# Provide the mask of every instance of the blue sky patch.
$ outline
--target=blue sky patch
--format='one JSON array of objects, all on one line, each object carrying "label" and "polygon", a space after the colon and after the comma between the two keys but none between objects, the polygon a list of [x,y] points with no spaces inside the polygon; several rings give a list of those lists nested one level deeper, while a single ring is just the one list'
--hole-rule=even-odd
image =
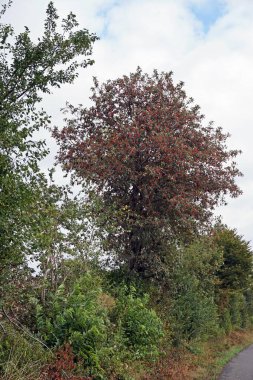
[{"label": "blue sky patch", "polygon": [[114,7],[119,5],[120,4],[120,0],[112,0],[108,5],[100,8],[96,13],[96,14],[98,17],[102,17],[104,20],[104,24],[103,29],[100,34],[100,37],[104,37],[107,35],[109,24],[108,15],[109,13]]},{"label": "blue sky patch", "polygon": [[221,0],[213,0],[205,3],[201,5],[192,5],[190,8],[192,12],[198,19],[202,24],[204,29],[204,32],[207,33],[212,25],[221,17],[225,14],[225,5],[223,1]]}]

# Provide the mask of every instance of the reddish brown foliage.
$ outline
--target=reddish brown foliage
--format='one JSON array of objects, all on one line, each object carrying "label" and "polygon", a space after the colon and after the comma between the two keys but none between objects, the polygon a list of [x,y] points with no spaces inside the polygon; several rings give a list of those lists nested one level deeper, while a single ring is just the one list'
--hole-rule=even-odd
[{"label": "reddish brown foliage", "polygon": [[253,336],[252,331],[244,331],[234,331],[227,335],[220,336],[212,339],[202,344],[200,353],[194,355],[185,349],[174,349],[149,368],[148,373],[141,376],[141,380],[191,380],[204,379],[208,380],[217,378],[221,370],[221,365],[223,356],[226,357],[228,352],[234,347],[245,347],[252,343]]},{"label": "reddish brown foliage", "polygon": [[193,375],[197,368],[197,364],[193,362],[197,359],[195,356],[183,350],[177,349],[179,350],[173,350],[169,353],[167,357],[165,357],[157,362],[152,368],[151,373],[146,374],[141,377],[142,380],[168,380],[166,379],[175,380],[191,380],[195,377]]},{"label": "reddish brown foliage", "polygon": [[[105,205],[114,205],[118,211],[124,210],[123,216],[118,218],[117,223],[121,231],[123,230],[124,243],[131,257],[146,256],[145,249],[153,245],[150,239],[145,243],[143,238],[148,235],[147,231],[153,231],[155,227],[166,228],[171,237],[193,228],[193,224],[202,224],[208,220],[214,207],[223,201],[223,196],[228,193],[236,197],[240,192],[234,180],[240,173],[232,159],[237,156],[238,151],[228,150],[226,146],[227,134],[222,133],[221,128],[214,128],[211,123],[205,126],[198,106],[192,105],[192,100],[187,98],[182,83],[174,85],[171,72],[158,74],[155,70],[153,75],[149,76],[138,69],[136,73],[101,85],[95,80],[92,97],[94,105],[89,108],[78,108],[70,107],[73,117],[62,131],[55,131],[54,135],[60,144],[59,160],[63,163],[65,169],[75,174],[76,178],[83,180],[86,184],[91,183],[96,186],[98,193],[102,194]],[[122,235],[117,234],[117,239]]]},{"label": "reddish brown foliage", "polygon": [[92,377],[87,377],[77,376],[72,374],[76,368],[75,357],[72,350],[71,346],[68,344],[66,344],[56,352],[55,361],[46,367],[41,375],[41,380],[67,380],[65,379],[72,380],[92,380]]}]

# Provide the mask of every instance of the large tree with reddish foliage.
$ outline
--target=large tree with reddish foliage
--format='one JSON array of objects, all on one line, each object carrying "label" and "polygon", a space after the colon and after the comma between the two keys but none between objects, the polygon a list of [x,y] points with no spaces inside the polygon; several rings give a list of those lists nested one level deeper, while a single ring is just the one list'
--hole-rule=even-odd
[{"label": "large tree with reddish foliage", "polygon": [[111,236],[120,256],[133,270],[146,271],[151,265],[156,266],[160,259],[159,253],[162,236],[174,237],[198,227],[208,221],[215,206],[224,202],[224,196],[228,193],[235,198],[240,192],[234,178],[240,174],[233,160],[239,151],[227,149],[226,142],[228,135],[223,133],[221,128],[214,128],[212,123],[205,125],[199,106],[193,105],[193,100],[187,97],[183,89],[183,83],[173,84],[172,73],[159,73],[155,70],[152,75],[144,74],[139,67],[136,72],[116,80],[110,80],[101,85],[95,79],[91,98],[93,105],[89,108],[78,108],[70,107],[71,116],[62,130],[55,130],[54,134],[60,144],[59,159],[67,171],[72,172],[75,179],[83,181],[86,186],[91,185],[102,198],[104,207],[114,207],[114,221],[118,230]]}]

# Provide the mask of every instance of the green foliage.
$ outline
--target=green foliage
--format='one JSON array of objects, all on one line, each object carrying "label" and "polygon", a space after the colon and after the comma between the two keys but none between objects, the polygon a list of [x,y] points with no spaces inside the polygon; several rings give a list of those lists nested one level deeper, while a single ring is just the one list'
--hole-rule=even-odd
[{"label": "green foliage", "polygon": [[[51,1],[47,9],[47,14],[44,26],[44,33],[36,43],[32,41],[29,30],[26,26],[21,34],[15,35],[13,26],[1,22],[0,27],[0,175],[0,254],[1,274],[0,279],[1,287],[7,283],[12,269],[23,264],[26,257],[31,251],[31,229],[36,223],[34,219],[34,205],[40,196],[40,188],[39,184],[42,177],[39,171],[39,162],[48,152],[43,140],[36,141],[34,133],[49,126],[50,118],[43,109],[39,110],[38,105],[41,101],[43,93],[50,93],[52,88],[57,88],[66,83],[72,83],[76,77],[78,66],[86,67],[94,62],[89,58],[92,51],[92,46],[97,37],[85,29],[79,30],[75,15],[71,13],[62,21],[60,29],[58,25],[58,15]],[[8,6],[3,6],[0,17],[3,18]],[[78,61],[79,56],[84,58]]]},{"label": "green foliage", "polygon": [[41,305],[37,305],[37,323],[38,329],[43,340],[52,347],[61,346],[67,342],[71,344],[76,355],[83,360],[84,366],[89,368],[93,372],[100,371],[99,356],[99,350],[106,341],[106,327],[108,323],[107,318],[106,311],[99,302],[99,297],[102,292],[101,288],[97,282],[98,278],[94,277],[89,273],[85,273],[80,279],[76,281],[73,287],[68,293],[63,284],[59,287],[57,291],[52,297],[46,310]]},{"label": "green foliage", "polygon": [[50,171],[50,181],[43,177],[39,182],[40,190],[35,203],[29,207],[32,208],[32,225],[30,231],[32,257],[37,259],[36,260],[40,270],[40,277],[41,297],[45,303],[46,293],[51,291],[55,291],[62,281],[62,275],[64,276],[62,268],[69,258],[77,257],[76,265],[80,265],[82,261],[90,259],[91,255],[89,247],[89,240],[87,223],[85,219],[85,206],[83,200],[77,199],[77,196],[73,197],[69,186],[58,186],[53,179],[53,171]]},{"label": "green foliage", "polygon": [[161,320],[154,311],[148,307],[149,298],[147,294],[142,297],[136,295],[136,291],[134,287],[131,287],[128,293],[126,288],[123,288],[119,295],[114,313],[118,324],[122,330],[123,340],[125,344],[131,351],[134,358],[138,359],[149,358],[153,358],[157,356],[159,352],[158,349],[161,338],[164,336],[163,325]]},{"label": "green foliage", "polygon": [[244,298],[242,294],[238,293],[235,293],[230,296],[229,309],[230,309],[231,321],[233,326],[238,328],[242,326],[242,312],[244,308]]},{"label": "green foliage", "polygon": [[[79,30],[75,15],[69,14],[58,28],[58,15],[51,1],[48,6],[43,35],[36,43],[32,41],[28,27],[16,37],[11,25],[0,23],[0,306],[5,305],[17,323],[18,331],[2,319],[9,314],[1,315],[0,376],[3,380],[32,380],[40,377],[42,367],[46,377],[65,377],[63,370],[73,379],[80,373],[88,379],[130,379],[128,368],[131,362],[141,363],[158,359],[167,326],[175,344],[203,340],[222,331],[227,333],[236,328],[246,329],[253,321],[252,256],[249,244],[234,231],[222,226],[215,227],[211,236],[202,236],[192,242],[193,235],[203,228],[219,198],[228,191],[236,197],[241,192],[233,180],[240,174],[234,163],[228,162],[240,152],[226,150],[225,143],[227,136],[211,125],[202,128],[203,117],[185,94],[182,82],[174,86],[171,74],[154,72],[152,76],[142,73],[141,69],[127,77],[99,85],[95,78],[92,99],[95,105],[89,109],[68,106],[73,118],[67,121],[67,128],[54,132],[61,145],[59,157],[67,171],[74,172],[73,180],[82,181],[88,185],[84,199],[70,196],[71,188],[58,186],[53,182],[53,169],[49,174],[49,179],[39,171],[39,162],[48,153],[44,141],[35,141],[34,134],[50,125],[50,117],[38,107],[43,95],[65,83],[73,83],[79,68],[94,64],[90,57],[96,37],[85,29]],[[108,260],[112,262],[111,273],[95,266],[102,263],[90,256],[89,238],[94,232],[86,221],[88,217],[97,223],[94,247],[98,239],[102,252],[110,252]],[[35,277],[27,263],[32,258],[37,260],[40,272]],[[1,20],[12,2],[0,11]],[[22,334],[28,326],[33,333]],[[40,345],[34,333],[43,340]],[[188,241],[187,246],[178,242]]]},{"label": "green foliage", "polygon": [[44,348],[41,344],[29,338],[24,334],[14,329],[13,326],[8,323],[4,323],[3,326],[5,331],[5,335],[1,330],[0,353],[0,375],[2,380],[31,380],[38,379],[42,367],[48,359],[52,357],[52,353]]},{"label": "green foliage", "polygon": [[223,226],[218,226],[214,232],[214,238],[216,243],[220,248],[223,252],[224,262],[220,269],[218,271],[218,276],[221,283],[220,287],[225,289],[229,289],[235,291],[241,291],[245,290],[251,286],[252,282],[252,268],[253,270],[252,252],[250,248],[249,242],[245,241],[235,230],[229,229]]},{"label": "green foliage", "polygon": [[215,285],[217,281],[215,273],[221,262],[222,256],[220,252],[208,237],[197,240],[187,247],[179,247],[171,265],[175,265],[171,269],[171,273],[168,274],[169,278],[171,302],[169,314],[169,318],[172,329],[172,334],[175,344],[179,344],[182,340],[201,339],[205,339],[209,336],[217,333],[218,329],[218,320],[217,307],[215,303]]},{"label": "green foliage", "polygon": [[251,316],[252,319],[253,317],[253,288],[252,286],[244,292],[245,299],[246,303],[249,316]]},{"label": "green foliage", "polygon": [[249,326],[250,322],[250,315],[252,315],[252,273],[253,268],[252,253],[249,243],[246,241],[234,230],[222,225],[217,225],[214,230],[213,235],[214,240],[217,245],[223,252],[223,263],[217,271],[217,276],[219,279],[219,288],[217,288],[217,299],[220,311],[221,319],[221,325],[227,333],[234,328],[245,328]]},{"label": "green foliage", "polygon": [[227,334],[231,332],[233,328],[232,321],[231,322],[231,317],[230,313],[228,309],[224,309],[222,315],[221,314],[220,324],[221,326]]},{"label": "green foliage", "polygon": [[178,291],[172,302],[170,315],[173,332],[174,340],[177,345],[182,340],[205,339],[211,335],[217,333],[218,327],[217,309],[212,296],[204,292],[196,279],[184,273],[181,280]]},{"label": "green foliage", "polygon": [[244,329],[249,327],[252,323],[251,318],[252,314],[250,305],[248,301],[248,296],[250,296],[238,291],[236,292],[230,292],[227,297],[227,301],[224,308],[220,313],[220,322],[221,326],[225,331],[227,333],[234,329]]},{"label": "green foliage", "polygon": [[164,334],[162,322],[153,309],[148,308],[148,295],[141,297],[137,295],[133,287],[128,291],[126,287],[120,287],[117,291],[117,297],[115,298],[103,292],[100,278],[92,271],[82,275],[74,281],[67,281],[65,286],[63,283],[47,302],[44,307],[37,301],[37,327],[40,337],[51,347],[59,347],[66,343],[70,343],[77,358],[82,361],[87,375],[105,376],[106,373],[127,373],[123,363],[138,359],[154,360],[158,355],[160,341]]}]

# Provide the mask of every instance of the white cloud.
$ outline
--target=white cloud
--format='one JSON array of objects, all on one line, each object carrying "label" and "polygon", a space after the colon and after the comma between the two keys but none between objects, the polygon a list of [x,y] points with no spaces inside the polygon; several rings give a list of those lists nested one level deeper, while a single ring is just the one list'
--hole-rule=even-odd
[{"label": "white cloud", "polygon": [[[238,160],[241,169],[246,177],[239,180],[245,194],[237,199],[229,201],[228,206],[221,210],[227,224],[238,229],[248,240],[252,239],[251,224],[253,213],[253,163],[252,146],[253,134],[252,97],[253,75],[253,0],[217,0],[213,2],[208,0],[91,0],[55,0],[55,4],[62,16],[70,10],[77,14],[81,25],[101,35],[101,40],[96,43],[94,50],[95,65],[83,71],[74,86],[65,86],[45,101],[45,106],[54,116],[54,123],[61,123],[59,109],[68,100],[75,104],[79,103],[88,104],[89,90],[92,83],[92,76],[96,75],[101,81],[131,72],[139,65],[146,71],[151,72],[154,68],[167,71],[173,70],[175,74],[175,81],[182,80],[186,83],[187,94],[194,97],[208,120],[213,120],[226,131],[231,133],[230,146],[242,149],[243,153]],[[47,1],[16,0],[10,13],[13,22],[20,28],[22,24],[28,24],[37,34],[43,22]],[[215,3],[225,7],[206,33],[203,23],[191,10],[193,6],[204,9]]]}]

